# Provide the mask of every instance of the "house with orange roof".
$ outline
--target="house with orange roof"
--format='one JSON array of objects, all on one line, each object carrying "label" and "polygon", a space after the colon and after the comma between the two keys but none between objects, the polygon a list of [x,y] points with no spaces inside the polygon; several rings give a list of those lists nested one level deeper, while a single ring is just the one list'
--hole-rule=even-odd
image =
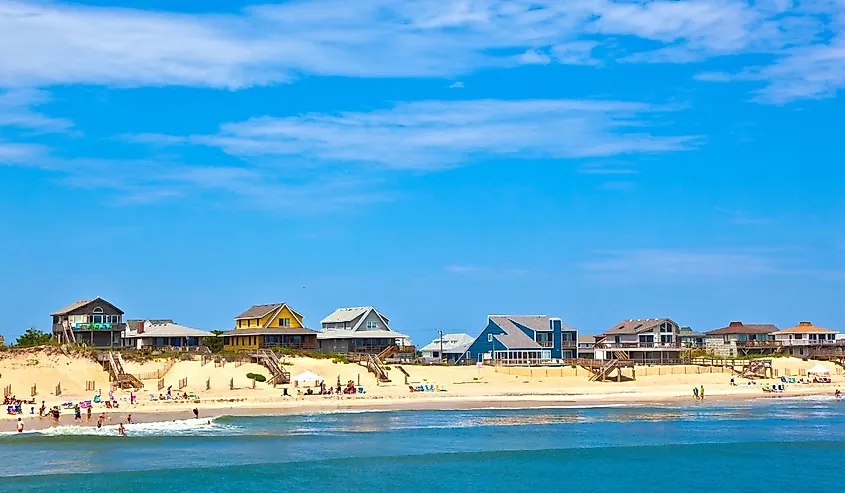
[{"label": "house with orange roof", "polygon": [[797,326],[781,330],[773,333],[774,340],[783,346],[785,354],[798,357],[809,356],[811,348],[814,349],[820,346],[835,345],[838,332],[835,330],[814,326],[810,321],[802,321]]}]

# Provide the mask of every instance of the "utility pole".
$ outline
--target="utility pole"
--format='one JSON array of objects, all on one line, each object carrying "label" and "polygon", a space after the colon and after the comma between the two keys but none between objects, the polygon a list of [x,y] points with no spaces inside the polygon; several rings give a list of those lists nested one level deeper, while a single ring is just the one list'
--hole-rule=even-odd
[{"label": "utility pole", "polygon": [[444,359],[443,352],[443,331],[442,329],[438,329],[440,336],[440,353],[439,351],[440,359],[441,363],[442,363]]}]

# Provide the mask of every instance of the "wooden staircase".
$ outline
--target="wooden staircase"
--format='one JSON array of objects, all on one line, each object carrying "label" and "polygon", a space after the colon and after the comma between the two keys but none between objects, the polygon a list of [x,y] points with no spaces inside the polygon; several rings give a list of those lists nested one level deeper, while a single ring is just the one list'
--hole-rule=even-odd
[{"label": "wooden staircase", "polygon": [[408,378],[409,380],[410,374],[402,367],[397,365],[396,368],[404,375],[405,379],[405,383],[406,385],[409,383]]},{"label": "wooden staircase", "polygon": [[379,382],[385,383],[391,381],[384,366],[384,365],[378,355],[368,354],[363,361],[368,371],[375,375]]},{"label": "wooden staircase", "polygon": [[594,382],[597,381],[605,381],[611,372],[620,368],[620,360],[616,359],[608,360],[599,368],[594,371],[589,380]]},{"label": "wooden staircase", "polygon": [[271,377],[268,381],[269,384],[273,385],[290,383],[290,373],[284,368],[275,352],[271,350],[261,349],[251,353],[250,356],[255,359],[257,363],[262,365],[270,371]]},{"label": "wooden staircase", "polygon": [[108,366],[111,379],[120,389],[133,388],[136,390],[143,388],[143,383],[135,376],[125,371],[125,363],[121,354],[109,351],[108,354]]}]

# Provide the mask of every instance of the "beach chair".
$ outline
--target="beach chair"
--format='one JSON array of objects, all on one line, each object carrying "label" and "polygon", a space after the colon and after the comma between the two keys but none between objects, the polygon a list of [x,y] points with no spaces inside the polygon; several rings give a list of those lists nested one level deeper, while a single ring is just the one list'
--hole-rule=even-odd
[{"label": "beach chair", "polygon": [[427,390],[432,392],[435,391],[435,386],[433,385],[428,385],[427,388]]},{"label": "beach chair", "polygon": [[364,388],[362,387],[358,387],[357,389],[357,393],[360,394],[364,394],[365,392]]},{"label": "beach chair", "polygon": [[788,383],[787,379],[785,378],[787,377],[781,376],[780,379],[781,382],[784,383]]},{"label": "beach chair", "polygon": [[767,387],[762,387],[763,392],[767,393],[771,393],[773,391],[770,388],[766,386]]},{"label": "beach chair", "polygon": [[156,395],[151,393],[150,396],[150,401],[158,401],[158,399]]},{"label": "beach chair", "polygon": [[410,392],[416,392],[416,390],[413,386],[409,385],[409,388]]},{"label": "beach chair", "polygon": [[785,390],[785,388],[783,384],[779,384],[777,387],[778,391],[780,392],[784,392]]}]

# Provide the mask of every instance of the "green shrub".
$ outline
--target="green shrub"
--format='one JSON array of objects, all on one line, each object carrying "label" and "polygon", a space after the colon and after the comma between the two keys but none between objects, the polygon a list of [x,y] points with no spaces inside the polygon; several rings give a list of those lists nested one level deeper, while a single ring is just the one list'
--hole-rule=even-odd
[{"label": "green shrub", "polygon": [[249,379],[254,380],[257,382],[264,382],[266,381],[266,377],[264,375],[252,373],[247,373],[246,376]]}]

